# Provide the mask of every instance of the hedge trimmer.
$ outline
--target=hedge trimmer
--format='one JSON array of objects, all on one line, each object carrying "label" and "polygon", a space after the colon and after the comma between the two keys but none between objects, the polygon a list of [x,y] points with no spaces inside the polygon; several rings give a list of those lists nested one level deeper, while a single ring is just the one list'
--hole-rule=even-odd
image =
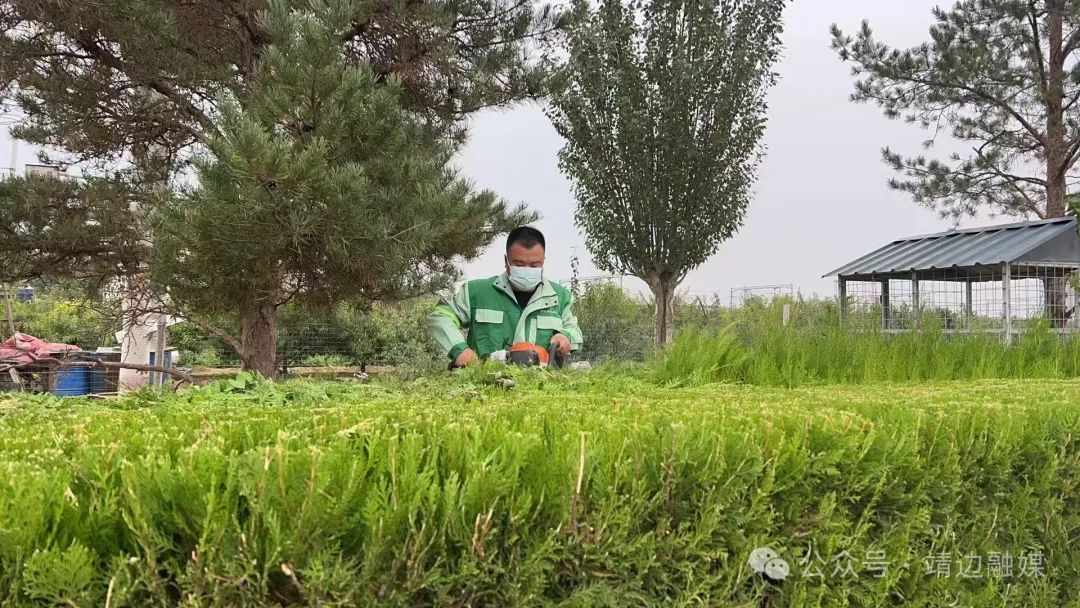
[{"label": "hedge trimmer", "polygon": [[[493,352],[487,360],[501,362],[522,367],[549,367],[562,368],[566,367],[569,361],[569,355],[561,356],[557,354],[553,357],[547,348],[528,342],[518,342],[505,349]],[[454,369],[458,367],[451,361],[449,368]]]}]

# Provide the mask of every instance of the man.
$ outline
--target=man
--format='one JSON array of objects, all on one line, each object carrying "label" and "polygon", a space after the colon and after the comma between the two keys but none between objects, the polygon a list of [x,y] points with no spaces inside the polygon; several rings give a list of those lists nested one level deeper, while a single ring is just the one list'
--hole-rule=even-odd
[{"label": "man", "polygon": [[572,309],[573,299],[571,293],[562,286],[543,278],[546,245],[543,233],[531,227],[519,227],[510,232],[506,241],[505,270],[502,275],[462,283],[451,296],[443,298],[427,319],[428,331],[457,367],[463,367],[486,359],[494,352],[509,349],[514,343],[527,342],[546,348],[552,356],[564,357],[581,346],[582,336]]}]

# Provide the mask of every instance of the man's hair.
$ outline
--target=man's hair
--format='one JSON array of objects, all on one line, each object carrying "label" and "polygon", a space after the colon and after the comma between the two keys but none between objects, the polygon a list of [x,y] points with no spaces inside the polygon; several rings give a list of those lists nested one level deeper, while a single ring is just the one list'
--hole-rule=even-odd
[{"label": "man's hair", "polygon": [[508,252],[513,244],[519,244],[528,249],[533,247],[538,244],[546,250],[546,244],[544,235],[538,230],[529,226],[522,226],[514,229],[509,232],[506,242],[506,248]]}]

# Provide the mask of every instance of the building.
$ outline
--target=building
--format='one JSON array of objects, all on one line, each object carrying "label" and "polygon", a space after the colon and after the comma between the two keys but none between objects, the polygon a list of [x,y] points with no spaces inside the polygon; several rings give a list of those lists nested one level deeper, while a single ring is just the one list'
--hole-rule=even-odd
[{"label": "building", "polygon": [[1080,238],[1076,218],[1070,217],[942,232],[895,240],[824,275],[837,277],[841,317],[848,324],[874,325],[887,332],[915,330],[932,323],[949,332],[1000,332],[1008,342],[1037,319],[1060,333],[1078,332],[1077,283],[1080,272]]}]

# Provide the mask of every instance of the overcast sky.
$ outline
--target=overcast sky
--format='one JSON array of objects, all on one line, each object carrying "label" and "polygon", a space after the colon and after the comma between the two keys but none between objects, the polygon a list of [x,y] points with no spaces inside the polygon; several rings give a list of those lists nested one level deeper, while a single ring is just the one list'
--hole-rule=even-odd
[{"label": "overcast sky", "polygon": [[[884,118],[876,107],[851,103],[848,99],[854,85],[848,69],[829,48],[829,25],[835,22],[848,32],[856,29],[863,18],[869,19],[880,37],[891,44],[910,45],[926,40],[934,0],[797,0],[787,10],[784,59],[779,65],[780,81],[771,92],[766,156],[744,226],[710,261],[690,274],[681,291],[695,295],[717,293],[726,299],[733,287],[787,283],[806,294],[833,294],[834,282],[820,275],[895,238],[946,229],[951,225],[885,185],[892,172],[880,161],[880,148],[887,144],[902,152],[918,152],[925,133],[918,128]],[[558,279],[569,278],[572,250],[577,245],[584,277],[597,274],[573,219],[574,201],[569,184],[558,171],[556,154],[562,143],[539,106],[527,106],[508,111],[485,113],[472,120],[471,140],[459,161],[466,175],[480,187],[490,188],[513,201],[525,202],[544,216],[538,225],[548,236],[548,277]],[[497,244],[465,269],[470,278],[492,275],[502,268],[502,246]],[[5,133],[0,133],[0,165],[11,165]],[[33,151],[23,146],[17,163],[34,162]]]},{"label": "overcast sky", "polygon": [[[926,134],[916,127],[886,119],[875,106],[852,104],[848,99],[854,85],[848,69],[830,49],[829,25],[835,22],[846,31],[854,31],[866,17],[879,36],[891,44],[912,45],[927,40],[934,0],[796,0],[786,12],[785,57],[778,67],[780,81],[772,91],[766,137],[767,153],[743,228],[704,265],[690,273],[681,290],[694,294],[719,293],[725,300],[733,287],[788,283],[804,293],[833,294],[835,283],[820,275],[895,238],[947,229],[952,225],[885,186],[892,171],[880,161],[880,149],[887,144],[900,151],[917,153]],[[548,237],[548,277],[559,279],[569,278],[572,247],[577,244],[584,276],[596,274],[572,217],[574,202],[570,186],[558,171],[556,154],[562,143],[539,107],[524,108],[482,115],[474,121],[471,140],[461,161],[465,172],[479,186],[491,188],[512,200],[524,201],[544,215],[538,226]],[[478,261],[466,266],[470,277],[486,276],[500,270],[502,247],[494,246]]]}]

